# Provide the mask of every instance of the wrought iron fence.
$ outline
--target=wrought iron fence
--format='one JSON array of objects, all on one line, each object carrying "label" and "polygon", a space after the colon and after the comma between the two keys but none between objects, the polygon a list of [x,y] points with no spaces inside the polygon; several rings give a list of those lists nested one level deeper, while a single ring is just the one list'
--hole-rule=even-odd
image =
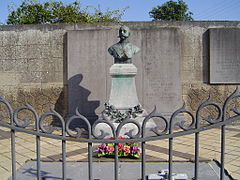
[{"label": "wrought iron fence", "polygon": [[[230,109],[229,111],[233,112],[233,116],[227,118],[226,114],[230,103],[236,98],[240,97],[240,93],[237,87],[236,90],[227,98],[222,106],[212,101],[210,97],[198,107],[196,113],[194,114],[187,110],[186,111],[185,105],[172,114],[169,120],[160,114],[156,112],[156,108],[149,114],[145,117],[141,125],[136,121],[129,119],[122,121],[116,128],[113,123],[108,120],[102,119],[97,120],[92,126],[87,118],[83,116],[76,110],[76,114],[65,122],[64,118],[62,116],[52,109],[50,111],[39,116],[33,107],[26,102],[23,107],[20,107],[14,110],[8,101],[0,97],[0,102],[6,106],[9,113],[10,123],[0,121],[0,126],[2,126],[10,129],[11,133],[11,148],[12,170],[12,179],[17,179],[16,174],[16,160],[15,137],[15,132],[22,132],[36,136],[36,154],[37,176],[37,180],[41,179],[40,170],[41,170],[40,147],[41,137],[57,139],[62,141],[62,179],[66,180],[66,142],[71,141],[87,143],[88,145],[88,179],[93,180],[93,143],[114,143],[114,179],[118,180],[119,176],[118,169],[118,143],[137,142],[141,142],[141,176],[142,180],[146,179],[145,169],[146,167],[146,159],[145,144],[149,141],[168,139],[169,143],[168,151],[168,159],[169,179],[172,180],[173,158],[173,139],[179,137],[190,134],[195,134],[195,160],[194,179],[199,179],[199,133],[206,130],[219,127],[221,128],[221,159],[220,180],[224,179],[225,127],[225,126],[234,122],[235,121],[240,119],[240,111],[235,107]],[[61,123],[61,135],[56,135],[52,134],[54,128],[47,128],[44,126],[44,122],[49,116],[57,118]],[[156,135],[148,136],[146,132],[146,125],[151,118],[156,118],[164,124],[164,128],[161,131],[158,127],[150,129]],[[79,128],[75,128],[75,134],[70,127],[70,124],[75,120],[83,122],[87,125],[88,138],[80,138],[81,134],[81,130]],[[34,116],[35,127],[34,130],[25,129],[30,125],[30,121],[26,119],[22,121],[18,118],[18,114],[24,110],[30,111]],[[124,139],[119,139],[118,137],[124,125],[133,123],[137,128],[137,132],[134,133],[130,130],[126,135],[130,138]],[[102,122],[110,127],[112,133],[113,139],[108,139],[104,138],[109,134],[102,130],[100,134],[96,134],[95,131],[96,126]],[[214,117],[210,114],[204,118],[199,115],[203,109],[211,106],[216,108],[216,117]],[[176,121],[176,117],[184,112],[190,116],[191,121],[187,123],[184,120]],[[200,121],[204,121],[208,123],[208,125],[201,125]],[[174,131],[174,127],[178,127],[179,131]]]}]

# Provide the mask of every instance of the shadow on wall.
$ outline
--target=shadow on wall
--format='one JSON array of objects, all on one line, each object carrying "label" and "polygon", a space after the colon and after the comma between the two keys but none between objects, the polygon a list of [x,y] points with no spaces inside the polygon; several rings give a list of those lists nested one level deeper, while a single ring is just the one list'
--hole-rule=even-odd
[{"label": "shadow on wall", "polygon": [[[78,74],[72,77],[67,81],[68,87],[67,92],[68,90],[68,99],[67,97],[68,105],[68,115],[66,116],[71,117],[73,114],[74,116],[77,108],[79,112],[89,120],[92,125],[98,118],[97,113],[96,115],[95,110],[99,107],[100,103],[100,101],[90,101],[88,100],[89,96],[91,93],[91,91],[81,86],[80,83],[81,83],[83,79],[83,75],[82,74]],[[79,123],[79,120],[75,120],[71,123],[71,127],[84,127],[86,126],[81,123]]]},{"label": "shadow on wall", "polygon": [[[100,103],[100,101],[90,101],[88,100],[89,96],[92,92],[85,88],[80,85],[83,79],[83,75],[82,74],[78,74],[68,79],[67,73],[68,69],[67,52],[68,51],[67,44],[67,34],[65,34],[63,40],[63,76],[64,74],[63,80],[64,84],[68,84],[63,89],[63,90],[60,94],[58,99],[55,105],[55,110],[67,120],[68,119],[72,116],[76,114],[76,109],[84,116],[89,120],[92,125],[98,118],[97,113],[96,115],[95,110],[99,107]],[[82,127],[86,127],[85,123],[81,123],[84,121],[79,121],[79,119],[76,119],[70,124],[71,128]],[[53,124],[59,126],[59,120],[54,119]]]},{"label": "shadow on wall", "polygon": [[[80,114],[86,117],[90,122],[92,124],[99,118],[95,112],[95,111],[99,106],[100,105],[100,101],[89,101],[88,98],[91,93],[89,90],[81,86],[80,84],[83,78],[83,74],[77,74],[69,79],[67,82],[68,86],[68,88],[66,88],[60,93],[59,97],[56,102],[54,110],[59,113],[63,118],[64,116],[66,121],[68,119],[72,116],[76,114],[76,110],[77,108],[80,113]],[[76,119],[70,124],[71,128],[82,127],[86,127],[85,123],[81,123],[79,119]],[[53,124],[57,126],[61,126],[60,121],[55,118],[54,119]],[[68,94],[68,97],[66,97],[66,94]],[[68,112],[66,112],[66,109],[68,109]]]}]

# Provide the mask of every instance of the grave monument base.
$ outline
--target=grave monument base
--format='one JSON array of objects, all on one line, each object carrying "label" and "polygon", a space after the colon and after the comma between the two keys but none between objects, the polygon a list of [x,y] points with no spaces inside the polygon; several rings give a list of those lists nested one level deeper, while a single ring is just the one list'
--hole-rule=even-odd
[{"label": "grave monument base", "polygon": [[[103,123],[99,123],[95,128],[95,133],[98,137],[101,133],[101,130],[105,131],[104,132],[109,134],[106,138],[113,137],[113,136],[111,128],[107,124]],[[126,136],[127,133],[131,130],[133,130],[133,135],[137,134],[138,132],[138,128],[135,124],[131,123],[126,123],[121,129],[119,136]],[[146,117],[147,113],[144,109],[144,112],[139,116],[135,118],[131,119],[132,120],[138,122],[140,124],[140,128],[141,128],[145,117]],[[151,129],[156,127],[156,125],[153,119],[150,119],[146,124],[145,130],[150,131]],[[114,122],[113,121],[114,128],[115,126],[116,130],[120,123]]]}]

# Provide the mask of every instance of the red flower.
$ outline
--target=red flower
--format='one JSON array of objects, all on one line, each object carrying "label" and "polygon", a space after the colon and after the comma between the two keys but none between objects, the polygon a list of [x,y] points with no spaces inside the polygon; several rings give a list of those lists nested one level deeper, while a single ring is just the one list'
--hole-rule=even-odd
[{"label": "red flower", "polygon": [[118,149],[121,150],[123,150],[124,145],[121,143],[118,144]]},{"label": "red flower", "polygon": [[128,145],[136,144],[134,142],[127,142]]},{"label": "red flower", "polygon": [[123,136],[118,136],[118,139],[127,139]]}]

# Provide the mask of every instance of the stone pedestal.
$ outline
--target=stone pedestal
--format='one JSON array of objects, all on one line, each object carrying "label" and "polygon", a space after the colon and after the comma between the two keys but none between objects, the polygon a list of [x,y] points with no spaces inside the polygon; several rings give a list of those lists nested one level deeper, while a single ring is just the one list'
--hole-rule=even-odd
[{"label": "stone pedestal", "polygon": [[109,100],[109,104],[114,106],[117,110],[127,110],[136,106],[140,104],[139,103],[136,90],[135,81],[135,77],[137,73],[137,68],[132,64],[113,64],[110,69],[110,74],[112,78],[112,81],[111,92]]},{"label": "stone pedestal", "polygon": [[[138,99],[137,94],[135,83],[135,77],[137,73],[137,68],[132,64],[113,64],[110,69],[110,74],[112,78],[112,83],[110,97],[108,102],[109,106],[105,110],[105,118],[113,123],[116,129],[121,121],[123,121],[126,119],[130,119],[138,122],[142,126],[143,121],[147,113],[144,109],[142,109]],[[120,132],[120,136],[123,136],[132,129],[135,134],[139,131],[138,130],[137,126],[132,123],[130,123],[123,126]],[[95,131],[96,135],[100,135],[101,131],[102,130],[112,136],[111,130],[107,124],[101,123],[96,126]],[[149,129],[156,127],[156,125],[152,119],[146,124],[146,128]],[[106,114],[114,114],[114,116],[108,115]],[[131,114],[132,113],[135,113],[135,117]],[[131,113],[128,114],[130,109],[131,109]],[[109,108],[113,106],[115,108]],[[122,119],[119,117],[124,117]],[[140,107],[138,108],[135,107]]]}]

